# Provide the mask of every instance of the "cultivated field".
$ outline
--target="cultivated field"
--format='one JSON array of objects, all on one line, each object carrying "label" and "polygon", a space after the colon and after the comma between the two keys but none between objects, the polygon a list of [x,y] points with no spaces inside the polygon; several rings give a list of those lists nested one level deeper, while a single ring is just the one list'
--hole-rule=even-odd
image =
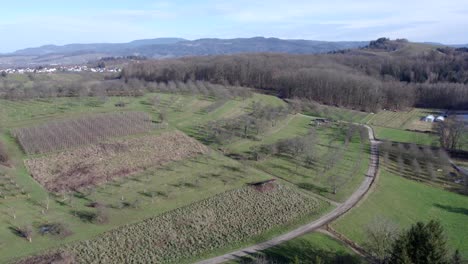
[{"label": "cultivated field", "polygon": [[425,183],[454,192],[463,193],[468,193],[468,188],[464,184],[464,176],[453,168],[450,162],[450,157],[443,149],[426,146],[419,146],[414,143],[394,143],[386,141],[380,145],[380,152],[383,167],[392,173],[403,177]]},{"label": "cultivated field", "polygon": [[250,186],[226,192],[183,208],[177,209],[166,214],[143,221],[139,223],[121,227],[94,239],[68,245],[63,248],[66,252],[73,254],[77,263],[95,263],[99,262],[112,263],[161,263],[174,262],[179,263],[184,259],[192,257],[248,240],[278,226],[288,224],[297,219],[308,215],[312,215],[320,209],[321,203],[313,198],[289,187],[273,183],[271,187],[264,191],[260,191],[254,187]]},{"label": "cultivated field", "polygon": [[36,154],[57,151],[81,145],[96,143],[103,140],[113,137],[124,136],[133,134],[146,132],[150,130],[154,127],[151,121],[151,117],[149,114],[140,112],[124,112],[120,113],[115,113],[103,114],[61,121],[49,122],[45,124],[38,126],[19,128],[12,131],[13,135],[17,138],[25,152],[28,154]]},{"label": "cultivated field", "polygon": [[57,192],[75,190],[92,185],[102,184],[115,178],[128,176],[142,171],[150,167],[162,165],[172,161],[180,160],[196,156],[196,155],[205,153],[209,150],[203,145],[180,132],[172,132],[156,136],[152,135],[136,138],[113,140],[93,145],[86,146],[67,151],[27,160],[26,165],[34,178],[46,188],[51,191]]},{"label": "cultivated field", "polygon": [[413,108],[408,111],[390,111],[384,110],[377,113],[373,115],[368,119],[367,124],[378,126],[406,130],[412,130],[424,132],[425,131],[432,131],[433,127],[433,123],[421,121],[422,118],[428,115],[438,115],[442,113],[442,111],[436,111],[428,109]]}]

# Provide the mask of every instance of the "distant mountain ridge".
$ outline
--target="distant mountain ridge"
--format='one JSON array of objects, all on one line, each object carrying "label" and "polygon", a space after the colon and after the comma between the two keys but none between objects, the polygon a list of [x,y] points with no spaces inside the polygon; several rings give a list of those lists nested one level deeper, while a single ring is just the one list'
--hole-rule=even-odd
[{"label": "distant mountain ridge", "polygon": [[18,50],[12,53],[15,55],[35,55],[37,56],[49,54],[70,53],[80,53],[78,52],[87,53],[116,52],[121,52],[121,50],[136,48],[143,46],[151,45],[172,44],[182,41],[186,41],[185,39],[179,38],[157,38],[155,39],[149,39],[137,40],[126,43],[103,43],[81,44],[69,44],[60,46],[56,45],[46,45],[38,47],[29,48]]},{"label": "distant mountain ridge", "polygon": [[137,55],[152,58],[166,58],[188,56],[217,55],[243,53],[272,52],[277,53],[306,54],[325,53],[333,51],[363,47],[370,43],[367,41],[344,41],[340,42],[305,40],[293,40],[273,38],[255,37],[251,38],[245,38],[225,39],[209,38],[194,40],[188,40],[180,38],[162,38],[138,40],[126,43],[112,43],[70,44],[61,46],[53,45],[22,49],[9,54],[0,55],[0,66],[32,66],[52,64],[79,64],[105,57],[113,57]]}]

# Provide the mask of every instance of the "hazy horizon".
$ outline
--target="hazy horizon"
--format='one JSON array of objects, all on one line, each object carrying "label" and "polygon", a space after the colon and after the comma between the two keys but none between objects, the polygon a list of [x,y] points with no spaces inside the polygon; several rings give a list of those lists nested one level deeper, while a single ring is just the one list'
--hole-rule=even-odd
[{"label": "hazy horizon", "polygon": [[404,38],[417,42],[436,42],[446,44],[468,44],[468,38],[463,29],[468,27],[468,8],[463,8],[464,1],[457,0],[446,3],[438,1],[380,1],[360,0],[350,3],[344,0],[318,1],[295,0],[291,1],[259,1],[251,2],[244,0],[226,3],[214,0],[192,1],[159,1],[143,0],[130,2],[126,1],[93,1],[88,0],[66,3],[56,0],[38,2],[26,1],[18,3],[3,3],[3,10],[6,10],[0,19],[0,33],[5,37],[0,45],[0,53],[12,52],[20,49],[51,44],[58,45],[77,43],[121,43],[139,39],[146,39],[168,37],[178,37],[192,40],[202,38],[242,38],[260,36],[287,39],[302,39],[332,41],[365,41],[375,39],[379,37]]}]

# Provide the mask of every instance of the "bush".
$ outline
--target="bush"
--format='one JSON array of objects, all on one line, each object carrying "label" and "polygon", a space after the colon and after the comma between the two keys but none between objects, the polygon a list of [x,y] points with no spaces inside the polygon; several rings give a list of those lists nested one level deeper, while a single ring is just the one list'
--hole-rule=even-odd
[{"label": "bush", "polygon": [[73,234],[73,233],[65,224],[61,223],[52,223],[50,224],[45,224],[40,226],[39,229],[39,233],[42,235],[49,235],[61,238],[64,238]]}]

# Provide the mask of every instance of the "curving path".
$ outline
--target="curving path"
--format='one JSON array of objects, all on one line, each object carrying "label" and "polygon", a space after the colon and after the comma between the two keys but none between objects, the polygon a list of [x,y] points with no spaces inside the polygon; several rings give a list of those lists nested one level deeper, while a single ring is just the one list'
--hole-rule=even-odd
[{"label": "curving path", "polygon": [[241,257],[255,253],[277,245],[284,242],[295,238],[315,230],[331,222],[351,209],[361,200],[370,188],[378,171],[379,162],[378,147],[378,141],[375,140],[374,133],[370,126],[364,125],[368,130],[369,137],[371,144],[371,156],[368,170],[365,179],[354,193],[344,202],[335,209],[316,220],[300,227],[285,234],[279,236],[267,241],[253,245],[249,247],[209,259],[198,262],[196,264],[215,264],[237,259]]}]

